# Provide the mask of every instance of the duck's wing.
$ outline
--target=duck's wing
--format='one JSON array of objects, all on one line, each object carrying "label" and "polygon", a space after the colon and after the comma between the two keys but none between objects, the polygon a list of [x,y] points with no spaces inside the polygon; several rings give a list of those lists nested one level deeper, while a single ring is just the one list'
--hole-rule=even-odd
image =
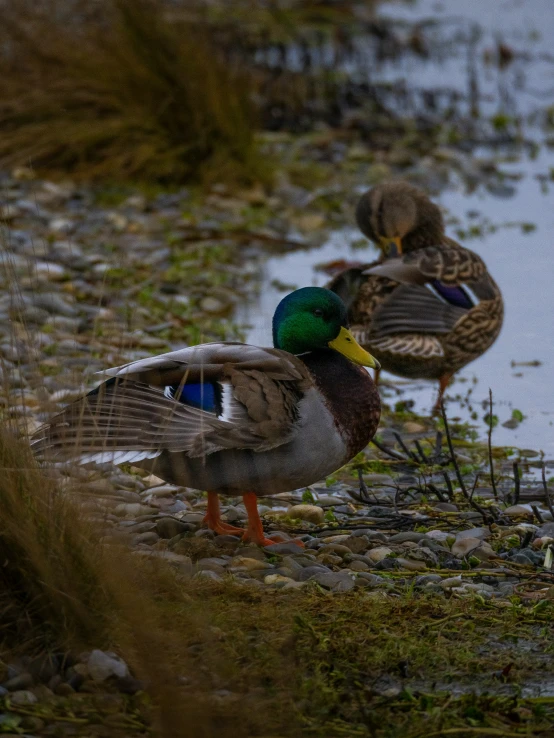
[{"label": "duck's wing", "polygon": [[198,457],[223,449],[247,448],[262,451],[286,443],[295,436],[299,415],[298,403],[311,384],[310,375],[302,362],[286,352],[241,344],[215,343],[189,348],[137,361],[109,370],[110,379],[76,402],[69,405],[48,424],[39,429],[31,440],[33,450],[39,458],[60,462],[71,459],[84,463],[92,461],[122,463],[157,457],[164,449]]},{"label": "duck's wing", "polygon": [[391,259],[365,270],[363,274],[384,277],[398,284],[372,315],[371,336],[378,339],[401,333],[445,334],[451,331],[461,318],[483,301],[495,299],[498,289],[488,274],[485,264],[478,255],[452,242],[448,241],[439,247],[429,247],[407,254],[400,258]]}]

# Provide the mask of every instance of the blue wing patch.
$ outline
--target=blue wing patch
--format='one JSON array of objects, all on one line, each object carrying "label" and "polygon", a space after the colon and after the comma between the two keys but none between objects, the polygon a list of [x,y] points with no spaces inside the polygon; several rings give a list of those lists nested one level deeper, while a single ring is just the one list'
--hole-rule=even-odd
[{"label": "blue wing patch", "polygon": [[447,285],[437,280],[432,280],[431,285],[441,298],[442,297],[448,304],[468,310],[476,306],[475,305],[471,298],[461,285]]},{"label": "blue wing patch", "polygon": [[186,405],[219,415],[222,413],[221,390],[219,386],[215,383],[204,382],[206,383],[189,383],[166,386],[164,392],[165,396],[173,399]]}]

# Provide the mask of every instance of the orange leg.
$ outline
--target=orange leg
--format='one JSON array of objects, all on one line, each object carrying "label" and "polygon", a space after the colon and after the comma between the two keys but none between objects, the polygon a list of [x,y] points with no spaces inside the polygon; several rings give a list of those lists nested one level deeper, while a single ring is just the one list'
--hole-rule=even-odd
[{"label": "orange leg", "polygon": [[[272,540],[264,536],[263,528],[261,520],[259,516],[257,505],[257,497],[255,493],[249,492],[243,494],[243,500],[248,516],[248,526],[242,538],[243,542],[251,542],[261,546],[267,546],[279,542],[283,542],[283,539],[278,539]],[[304,544],[299,540],[295,540],[290,541],[298,545],[299,547],[304,548]]]},{"label": "orange leg", "polygon": [[451,379],[453,375],[452,373],[448,373],[443,375],[439,379],[439,391],[438,396],[433,409],[433,413],[437,413],[440,411],[443,398],[444,394]]},{"label": "orange leg", "polygon": [[248,526],[243,536],[242,540],[254,543],[261,546],[273,545],[276,541],[269,539],[265,537],[261,520],[259,516],[257,505],[257,496],[254,492],[243,493],[243,500],[248,516]]},{"label": "orange leg", "polygon": [[208,501],[207,512],[203,520],[203,522],[207,524],[208,528],[221,535],[226,534],[246,534],[243,528],[236,527],[222,521],[221,516],[219,498],[217,493],[209,491],[208,494]]}]

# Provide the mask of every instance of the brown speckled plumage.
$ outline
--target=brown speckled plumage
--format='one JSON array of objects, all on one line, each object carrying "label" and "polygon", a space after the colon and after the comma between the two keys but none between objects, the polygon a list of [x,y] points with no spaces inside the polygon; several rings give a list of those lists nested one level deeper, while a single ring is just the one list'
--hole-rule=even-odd
[{"label": "brown speckled plumage", "polygon": [[[446,236],[440,211],[422,192],[405,183],[393,182],[375,188],[362,196],[355,215],[360,229],[383,249],[383,257],[371,264],[348,268],[333,278],[328,287],[339,295],[347,305],[352,330],[358,341],[380,361],[384,369],[398,375],[413,378],[440,379],[442,388],[448,377],[484,353],[497,338],[503,322],[503,300],[499,289],[479,256]],[[394,238],[401,244],[401,253],[390,256],[385,252]]]}]

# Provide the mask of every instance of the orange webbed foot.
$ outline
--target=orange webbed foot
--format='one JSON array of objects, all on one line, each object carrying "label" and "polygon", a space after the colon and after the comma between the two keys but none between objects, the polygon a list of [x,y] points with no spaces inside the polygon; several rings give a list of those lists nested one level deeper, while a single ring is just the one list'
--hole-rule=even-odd
[{"label": "orange webbed foot", "polygon": [[203,520],[203,521],[209,528],[219,535],[243,535],[245,530],[225,522],[221,518],[220,505],[217,493],[213,492],[208,492],[208,501],[207,512]]}]

